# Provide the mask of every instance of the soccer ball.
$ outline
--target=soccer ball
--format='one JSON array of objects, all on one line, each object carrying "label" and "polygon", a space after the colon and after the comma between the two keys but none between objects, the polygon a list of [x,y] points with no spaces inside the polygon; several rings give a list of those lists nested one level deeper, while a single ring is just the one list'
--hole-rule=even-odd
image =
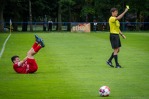
[{"label": "soccer ball", "polygon": [[99,92],[100,96],[104,96],[102,97],[106,96],[109,96],[110,92],[110,88],[107,86],[102,86],[101,88],[100,86]]}]

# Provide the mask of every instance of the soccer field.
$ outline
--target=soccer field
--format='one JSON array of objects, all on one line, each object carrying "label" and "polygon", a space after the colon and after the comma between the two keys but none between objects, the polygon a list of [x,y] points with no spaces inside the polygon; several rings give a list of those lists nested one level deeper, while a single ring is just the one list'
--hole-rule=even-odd
[{"label": "soccer field", "polygon": [[[39,37],[43,38],[46,46],[42,49],[34,56],[37,62],[39,67],[38,71],[34,74],[19,74],[15,73],[12,67],[12,63],[10,59],[12,55],[19,55],[22,60],[25,57],[27,52],[31,47],[35,39],[34,37],[34,33],[30,33],[12,33],[6,45],[5,50],[0,60],[0,99],[101,99],[105,97],[99,97],[98,91],[101,86],[106,85],[110,87],[111,93],[108,99],[149,99],[149,61],[148,63],[149,55],[149,33],[145,32],[140,33],[134,32],[132,33],[128,32],[124,33],[128,39],[123,40],[121,37],[122,46],[121,50],[119,54],[119,63],[123,68],[118,69],[116,68],[111,68],[105,64],[112,52],[111,46],[109,40],[109,34],[105,32],[87,33],[36,33]],[[5,33],[6,34],[0,34],[0,50],[5,40],[9,34]]]}]

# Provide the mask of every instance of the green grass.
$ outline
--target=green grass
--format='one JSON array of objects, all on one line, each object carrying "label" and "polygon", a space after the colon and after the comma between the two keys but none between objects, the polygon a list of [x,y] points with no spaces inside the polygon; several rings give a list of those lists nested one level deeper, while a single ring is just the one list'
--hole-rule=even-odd
[{"label": "green grass", "polygon": [[0,34],[0,52],[1,50],[1,49],[5,40],[9,34],[3,33],[5,34]]},{"label": "green grass", "polygon": [[[99,97],[98,90],[101,86],[106,85],[110,87],[111,91],[110,96],[105,98],[112,99],[148,99],[149,95],[149,74],[148,70],[149,62],[148,64],[149,54],[149,33],[126,33],[127,39],[125,40],[121,39],[122,45],[121,51],[119,54],[119,62],[124,68],[119,69],[113,68],[108,67],[104,62],[108,59],[112,52],[111,46],[109,40],[109,34],[97,32],[98,33],[38,33],[37,35],[43,38],[45,43],[46,47],[42,49],[35,57],[39,66],[38,71],[34,74],[18,74],[14,72],[12,68],[12,64],[10,60],[11,56],[18,54],[22,60],[25,57],[27,52],[30,48],[34,41],[34,33],[13,33],[7,43],[5,50],[1,59],[0,60],[0,99],[101,99],[105,97]],[[8,34],[0,34],[0,48]]]}]

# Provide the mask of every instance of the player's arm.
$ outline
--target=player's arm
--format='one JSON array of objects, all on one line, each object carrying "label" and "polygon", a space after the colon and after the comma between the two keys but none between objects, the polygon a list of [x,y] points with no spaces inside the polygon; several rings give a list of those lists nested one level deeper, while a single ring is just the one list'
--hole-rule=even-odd
[{"label": "player's arm", "polygon": [[21,66],[27,59],[27,57],[24,58],[24,59],[19,62],[18,61],[18,66]]},{"label": "player's arm", "polygon": [[117,20],[120,20],[125,14],[128,10],[128,8],[126,8],[123,13],[116,17]]},{"label": "player's arm", "polygon": [[119,34],[122,36],[123,39],[126,39],[126,37],[121,31],[121,29]]}]

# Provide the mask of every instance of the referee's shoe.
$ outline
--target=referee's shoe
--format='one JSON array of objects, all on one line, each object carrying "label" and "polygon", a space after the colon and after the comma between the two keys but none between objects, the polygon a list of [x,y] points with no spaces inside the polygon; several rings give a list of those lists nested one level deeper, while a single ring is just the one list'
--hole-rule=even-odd
[{"label": "referee's shoe", "polygon": [[115,69],[116,68],[123,68],[119,65],[120,64],[116,65]]},{"label": "referee's shoe", "polygon": [[108,64],[106,65],[110,65],[109,66],[114,68],[115,67],[111,64],[113,63],[109,61],[105,62]]}]

